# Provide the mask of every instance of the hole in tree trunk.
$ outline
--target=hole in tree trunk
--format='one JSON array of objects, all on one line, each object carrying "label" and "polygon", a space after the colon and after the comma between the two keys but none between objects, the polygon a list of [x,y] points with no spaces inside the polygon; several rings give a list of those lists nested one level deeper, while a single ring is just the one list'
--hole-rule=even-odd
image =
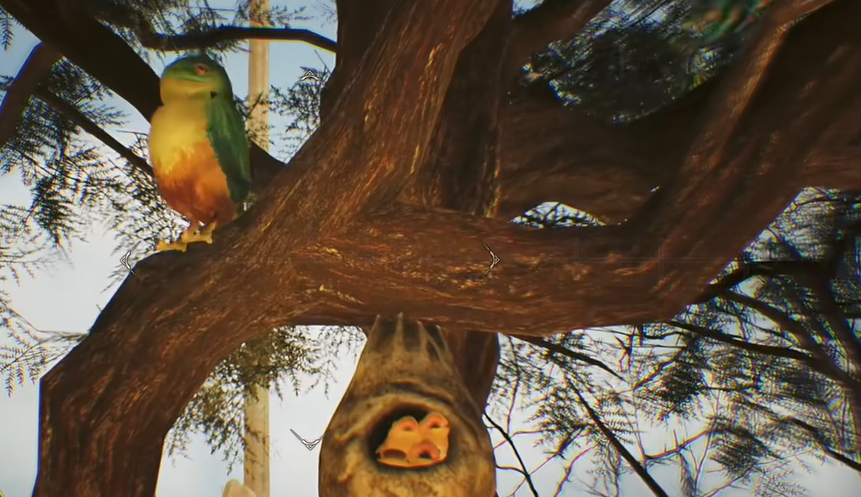
[{"label": "hole in tree trunk", "polygon": [[443,463],[447,459],[449,444],[449,424],[445,417],[440,414],[415,407],[403,407],[393,411],[378,422],[369,438],[369,449],[378,464],[398,468],[423,468]]}]

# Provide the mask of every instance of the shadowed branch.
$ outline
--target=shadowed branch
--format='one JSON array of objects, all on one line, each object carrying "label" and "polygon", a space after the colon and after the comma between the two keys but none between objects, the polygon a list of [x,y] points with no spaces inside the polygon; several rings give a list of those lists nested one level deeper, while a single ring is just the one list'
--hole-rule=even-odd
[{"label": "shadowed branch", "polygon": [[669,497],[668,495],[660,485],[648,472],[645,468],[622,443],[612,430],[602,421],[599,414],[595,411],[573,383],[568,379],[568,386],[574,391],[580,403],[587,412],[588,416],[595,424],[599,431],[616,451],[629,465],[656,497]]},{"label": "shadowed branch", "polygon": [[13,135],[18,122],[25,110],[28,102],[39,84],[49,75],[54,64],[61,58],[61,54],[45,43],[40,41],[32,50],[7,91],[0,108],[0,149],[4,146]]},{"label": "shadowed branch", "polygon": [[59,112],[63,114],[89,134],[98,139],[107,146],[134,166],[151,176],[153,175],[153,171],[151,167],[144,158],[140,157],[117,140],[106,131],[83,114],[73,105],[41,88],[37,88],[33,95]]},{"label": "shadowed branch", "polygon": [[541,51],[546,48],[549,43],[559,40],[568,40],[577,35],[587,23],[610,4],[612,0],[544,0],[541,4],[515,18],[510,51],[510,71],[515,72],[528,62],[528,58],[534,53]]},{"label": "shadowed branch", "polygon": [[336,53],[337,43],[330,39],[307,29],[254,27],[223,26],[203,32],[171,36],[160,34],[140,34],[139,37],[144,47],[164,51],[179,51],[211,47],[223,42],[247,39],[282,41],[300,41],[332,53]]}]

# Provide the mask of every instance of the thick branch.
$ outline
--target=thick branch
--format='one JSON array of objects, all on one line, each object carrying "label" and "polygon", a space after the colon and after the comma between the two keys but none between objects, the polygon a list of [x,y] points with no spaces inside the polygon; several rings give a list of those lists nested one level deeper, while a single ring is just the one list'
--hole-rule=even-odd
[{"label": "thick branch", "polygon": [[[557,201],[582,209],[608,223],[622,222],[642,207],[656,186],[665,187],[678,171],[697,136],[717,136],[702,127],[704,122],[711,122],[714,130],[732,131],[729,112],[712,109],[713,120],[703,119],[709,102],[720,102],[733,90],[739,91],[746,87],[740,81],[748,78],[738,66],[693,91],[668,108],[628,125],[602,125],[574,110],[564,108],[558,100],[523,94],[503,109],[499,180],[501,192],[500,215],[510,218],[542,202]],[[859,184],[857,143],[861,140],[861,120],[857,119],[861,106],[850,91],[829,100],[841,105],[828,108],[828,118],[797,129],[798,136],[819,137],[818,144],[795,155],[805,161],[792,187],[817,186],[844,188]],[[788,97],[793,98],[820,83],[791,83],[800,74],[834,55],[851,58],[834,40],[823,40],[820,33],[830,31],[825,19],[837,19],[833,14],[818,12],[793,29],[783,48],[768,66],[770,87],[786,91],[783,105],[789,108]],[[741,99],[744,121],[767,124],[768,129],[757,129],[765,141],[793,122],[794,117],[786,116],[786,110],[773,106],[754,105]],[[743,133],[731,132],[723,135],[727,141],[723,150],[736,150],[744,143],[747,164],[755,164],[762,149],[750,144]],[[819,49],[807,50],[809,40],[820,38]],[[776,10],[774,14],[784,20],[787,10]],[[826,109],[825,104],[809,100],[809,105]],[[714,163],[722,161],[720,152],[711,155]],[[836,4],[832,10],[852,8]],[[793,9],[788,1],[780,9]],[[668,201],[677,201],[675,195],[668,195]],[[852,39],[853,46],[858,43],[856,34]]]},{"label": "thick branch", "polygon": [[811,157],[804,170],[804,185],[845,190],[861,188],[861,175],[857,174],[861,166],[861,147],[848,145],[837,148],[831,148]]},{"label": "thick branch", "polygon": [[75,107],[62,99],[41,88],[37,88],[34,94],[36,97],[52,107],[59,112],[63,114],[89,134],[98,139],[134,166],[151,175],[153,174],[151,166],[147,163],[145,159],[131,151],[102,128],[84,115]]},{"label": "thick branch", "polygon": [[[785,66],[768,68],[784,36],[783,31],[767,21],[750,49],[750,58],[730,69],[730,73],[720,83],[716,98],[704,117],[706,121],[679,172],[671,184],[661,189],[649,206],[641,211],[634,223],[642,234],[678,229],[679,238],[661,236],[653,238],[647,254],[659,249],[664,257],[677,258],[676,250],[689,251],[690,245],[725,243],[725,238],[738,236],[739,232],[722,215],[731,206],[749,205],[748,214],[764,226],[787,205],[782,201],[767,206],[739,191],[753,192],[750,186],[770,184],[773,190],[794,191],[799,187],[804,161],[819,145],[819,136],[811,130],[823,129],[841,108],[846,98],[854,100],[861,91],[856,83],[861,74],[861,45],[857,31],[843,15],[859,15],[861,4],[843,1],[824,9],[793,30],[790,39],[797,42],[782,48],[780,58],[793,58],[805,50],[814,61],[801,72]],[[824,27],[820,22],[830,22],[831,31],[816,31],[817,41],[811,38],[813,26]],[[664,285],[682,283],[669,267]],[[708,269],[714,274],[722,268],[716,266]],[[685,206],[696,204],[700,207],[692,211]],[[746,243],[750,238],[735,240],[737,244]],[[706,225],[701,223],[703,216],[711,221]]]},{"label": "thick branch", "polygon": [[162,34],[138,34],[142,45],[147,48],[165,51],[181,51],[185,50],[211,47],[223,42],[245,39],[252,39],[282,41],[300,41],[335,54],[337,47],[337,42],[307,29],[254,27],[219,26],[221,27],[203,32],[171,36]]},{"label": "thick branch", "polygon": [[337,63],[324,88],[321,95],[320,112],[321,121],[325,121],[345,87],[380,27],[387,17],[396,0],[364,0],[360,2],[352,0],[336,0],[336,9],[338,20],[338,30],[337,37],[340,46],[337,56]]},{"label": "thick branch", "polygon": [[2,148],[14,134],[17,125],[30,99],[37,87],[50,73],[53,66],[61,58],[60,53],[41,41],[32,50],[7,91],[0,108],[0,148]]},{"label": "thick branch", "polygon": [[494,215],[498,200],[498,150],[500,141],[498,117],[502,92],[500,82],[510,25],[511,0],[500,1],[484,29],[461,53],[430,146],[430,152],[423,158],[401,199],[421,205],[455,210],[474,215]]},{"label": "thick branch", "polygon": [[[708,102],[715,98],[723,75],[701,86],[665,109],[628,125],[606,125],[562,105],[558,100],[519,98],[509,105],[504,105],[501,116],[500,165],[500,202],[498,215],[510,219],[543,202],[556,201],[586,211],[607,224],[616,224],[632,217],[649,199],[654,188],[666,184],[678,171],[702,121],[702,113]],[[858,115],[855,107],[844,108],[838,114],[849,122],[833,122],[829,129],[840,130],[841,136],[821,134],[822,142],[804,163],[797,185],[842,188],[861,186],[861,175],[856,165],[861,163],[861,147],[850,146],[846,137],[861,121],[851,118]],[[779,55],[773,63],[773,71],[783,73],[815,61],[814,54],[804,52],[799,46],[806,41],[789,39],[786,49],[793,57]],[[760,107],[759,114],[771,111]]]},{"label": "thick branch", "polygon": [[[704,265],[720,259],[724,264],[742,249],[744,244],[730,245],[691,246],[693,251],[674,260],[661,260],[658,252],[642,258],[631,256],[639,242],[627,227],[580,228],[560,230],[526,229],[501,221],[466,218],[455,212],[422,212],[404,209],[377,214],[368,220],[369,225],[354,228],[348,237],[333,237],[293,253],[291,259],[316,286],[307,297],[315,302],[296,324],[369,324],[376,314],[385,314],[400,308],[427,318],[452,330],[473,330],[523,336],[544,336],[583,328],[670,320],[701,293],[703,284],[713,276],[697,272]],[[702,279],[656,291],[652,290],[663,276],[659,262],[676,265]],[[745,222],[750,214],[743,208],[735,212],[736,229],[744,229],[752,237],[763,228]],[[482,243],[492,248],[502,261],[486,278],[481,277],[491,261]]]},{"label": "thick branch", "polygon": [[[675,134],[674,147],[654,149],[654,141],[644,140],[655,133],[644,127],[645,134],[634,128],[605,125],[576,111],[563,107],[560,102],[523,98],[503,107],[501,117],[501,134],[499,150],[500,170],[498,181],[500,192],[498,215],[507,219],[517,216],[545,201],[557,201],[585,211],[608,224],[619,223],[632,216],[649,198],[651,190],[665,181],[673,172],[683,153],[678,144],[690,130],[690,126]],[[676,131],[675,127],[668,129],[665,123],[654,123],[669,134]]]}]

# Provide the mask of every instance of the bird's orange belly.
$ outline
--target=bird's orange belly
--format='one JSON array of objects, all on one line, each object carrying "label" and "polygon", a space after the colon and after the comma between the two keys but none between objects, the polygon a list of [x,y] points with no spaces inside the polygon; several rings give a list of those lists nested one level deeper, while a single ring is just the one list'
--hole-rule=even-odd
[{"label": "bird's orange belly", "polygon": [[180,214],[194,222],[206,224],[217,221],[219,225],[224,225],[234,219],[236,206],[230,199],[229,191],[226,179],[208,142],[201,142],[183,151],[177,151],[169,164],[165,164],[157,158],[153,157],[154,171],[160,193],[168,205]]}]

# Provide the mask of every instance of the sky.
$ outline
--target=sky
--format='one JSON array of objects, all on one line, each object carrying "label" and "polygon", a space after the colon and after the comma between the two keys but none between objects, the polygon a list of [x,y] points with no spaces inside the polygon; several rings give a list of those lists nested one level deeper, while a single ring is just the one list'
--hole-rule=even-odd
[{"label": "sky", "polygon": [[[50,270],[37,272],[34,277],[21,279],[20,284],[6,283],[0,288],[11,293],[13,306],[38,329],[64,331],[86,331],[117,289],[117,284],[109,286],[110,276],[117,263],[114,240],[101,226],[93,226],[86,241],[77,242],[69,248],[69,260],[60,262]],[[355,369],[355,359],[344,353],[327,397],[320,388],[294,396],[288,387],[283,401],[273,396],[270,417],[272,447],[271,474],[271,496],[316,497],[319,446],[310,452],[290,433],[291,428],[310,441],[322,434]],[[25,497],[31,494],[36,472],[38,384],[28,384],[16,388],[11,398],[0,392],[0,489],[6,497]],[[241,464],[229,471],[220,454],[212,454],[201,437],[193,437],[187,457],[163,458],[157,489],[158,497],[218,497],[229,478],[243,479]],[[300,66],[322,68],[314,48],[295,42],[273,42],[270,55],[272,83],[288,86],[303,74]],[[817,497],[861,495],[861,482],[855,474],[837,465],[812,462],[813,473],[800,473],[798,480]],[[36,42],[31,35],[20,30],[11,50],[0,54],[0,74],[14,75]],[[15,174],[0,177],[0,202],[29,206],[30,195]],[[539,496],[550,497],[563,474],[561,461],[553,461],[532,476]],[[247,57],[241,53],[226,56],[226,67],[238,96],[247,93]],[[517,447],[530,469],[543,462],[544,447],[536,446],[536,435],[517,436]],[[148,132],[148,122],[121,100],[114,98],[111,103],[125,110],[130,117],[123,129]],[[562,495],[568,497],[586,496],[580,483],[587,480],[586,466],[579,466]],[[678,491],[677,474],[670,468],[662,468],[655,471],[657,480],[674,495]],[[521,478],[509,471],[498,471],[499,495],[508,495]],[[623,497],[649,495],[648,491],[638,478],[625,478]],[[313,20],[295,24],[336,39],[336,26]],[[664,428],[645,433],[647,444],[657,450],[669,442]],[[510,449],[502,446],[496,453],[499,466],[518,466]],[[529,411],[521,411],[514,416],[514,429],[528,429]],[[315,50],[331,69],[334,65],[334,56],[320,50]],[[740,490],[729,490],[719,495],[726,497],[743,497],[751,494]],[[215,7],[233,7],[232,0],[210,2]],[[110,130],[119,141],[128,142],[129,135]],[[524,485],[517,493],[517,497],[533,495]],[[297,6],[303,3],[281,1],[273,4]],[[493,444],[500,443],[500,435],[492,433]],[[0,332],[0,344],[8,342],[6,335]],[[153,69],[159,74],[163,66],[156,64]],[[52,312],[43,311],[48,301]]]}]

